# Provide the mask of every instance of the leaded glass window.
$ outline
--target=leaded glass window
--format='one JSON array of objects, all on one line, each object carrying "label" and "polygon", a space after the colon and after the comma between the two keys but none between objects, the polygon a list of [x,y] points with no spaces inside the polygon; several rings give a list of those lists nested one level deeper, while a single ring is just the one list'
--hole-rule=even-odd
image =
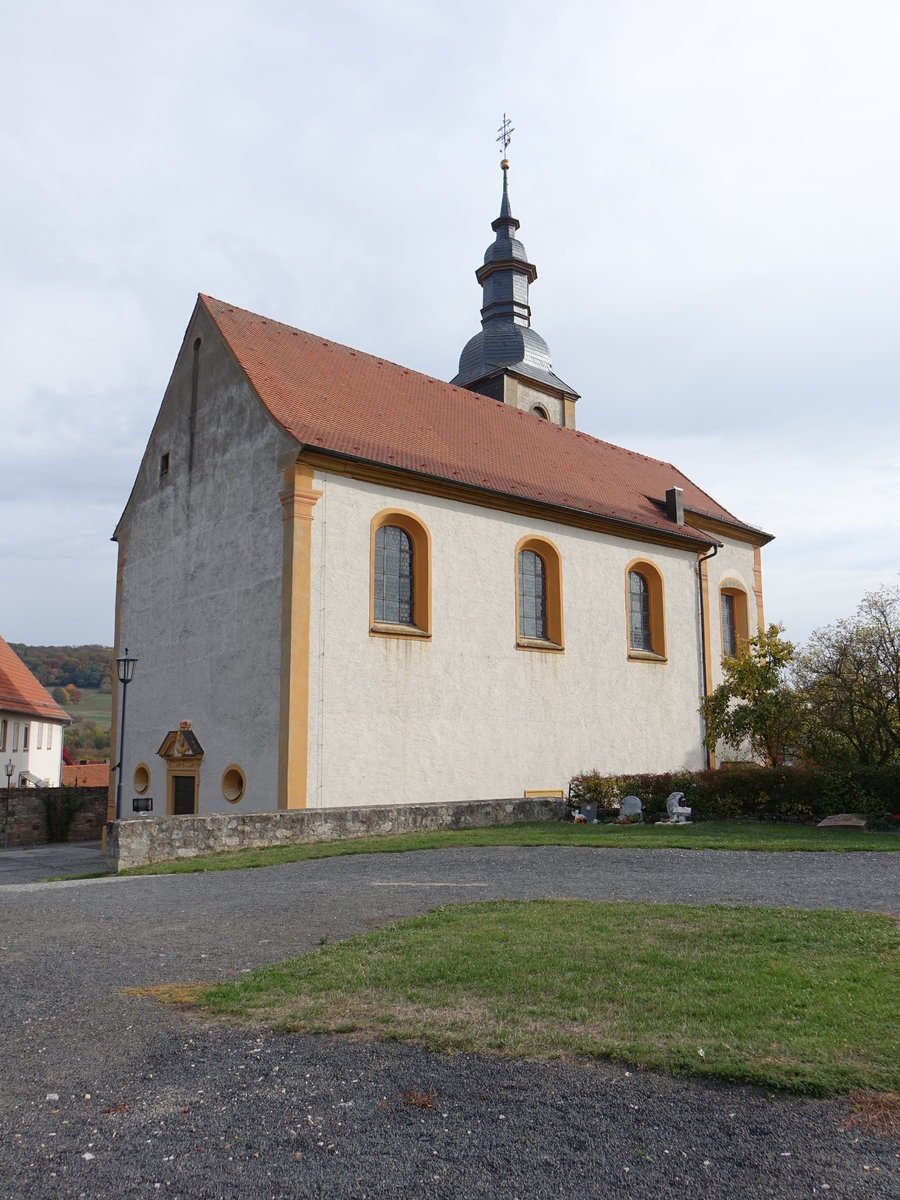
[{"label": "leaded glass window", "polygon": [[650,595],[648,583],[644,576],[632,570],[629,574],[629,643],[632,650],[652,651],[650,616]]},{"label": "leaded glass window", "polygon": [[726,593],[721,593],[721,609],[723,652],[726,657],[737,657],[737,643],[735,613],[735,599],[733,595]]},{"label": "leaded glass window", "polygon": [[413,554],[411,538],[404,530],[396,526],[386,525],[376,530],[375,543],[374,588],[374,620],[378,622],[409,625],[413,625]]},{"label": "leaded glass window", "polygon": [[544,560],[532,550],[522,550],[518,557],[519,629],[519,635],[526,638],[547,639],[546,611],[546,575]]}]

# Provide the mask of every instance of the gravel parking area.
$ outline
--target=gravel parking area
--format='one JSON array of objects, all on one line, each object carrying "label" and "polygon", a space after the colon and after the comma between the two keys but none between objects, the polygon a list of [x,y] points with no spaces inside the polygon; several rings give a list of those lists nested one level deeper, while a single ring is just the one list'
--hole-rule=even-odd
[{"label": "gravel parking area", "polygon": [[899,910],[900,882],[897,856],[593,850],[550,847],[473,849],[337,858],[254,871],[8,886],[0,890],[0,1195],[11,1197],[146,1195],[236,1197],[508,1196],[512,1197],[699,1196],[703,1197],[894,1196],[900,1194],[900,1144],[850,1125],[846,1102],[819,1102],[666,1077],[609,1065],[549,1064],[434,1055],[415,1047],[264,1034],[205,1024],[120,990],[155,982],[226,977],[440,904],[496,897],[561,896]]},{"label": "gravel parking area", "polygon": [[15,884],[37,882],[56,876],[102,872],[106,870],[106,860],[101,851],[100,841],[40,845],[32,848],[0,850],[0,888]]}]

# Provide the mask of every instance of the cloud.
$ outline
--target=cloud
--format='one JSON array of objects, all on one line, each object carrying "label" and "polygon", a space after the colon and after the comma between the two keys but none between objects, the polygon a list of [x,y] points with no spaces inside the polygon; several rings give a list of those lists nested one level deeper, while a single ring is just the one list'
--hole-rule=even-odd
[{"label": "cloud", "polygon": [[[106,541],[125,501],[197,292],[202,290],[425,371],[449,377],[479,320],[480,292],[474,279],[501,196],[495,127],[505,109],[513,117],[511,195],[526,247],[540,274],[531,296],[535,327],[549,340],[558,374],[582,393],[578,424],[598,436],[672,459],[722,502],[779,535],[766,553],[769,611],[784,613],[792,632],[851,611],[870,580],[892,575],[897,505],[900,351],[894,328],[900,293],[900,163],[890,154],[900,93],[895,61],[900,9],[871,0],[850,7],[837,0],[604,3],[523,1],[513,15],[465,0],[453,7],[409,0],[308,5],[201,0],[136,6],[50,1],[0,12],[0,101],[11,118],[0,132],[0,151],[14,185],[0,190],[0,219],[6,232],[0,300],[4,345],[2,519],[14,531],[18,610],[5,613],[5,637],[51,642],[82,626],[72,640],[111,641],[114,548]],[[63,604],[39,575],[74,548],[79,573]]]}]

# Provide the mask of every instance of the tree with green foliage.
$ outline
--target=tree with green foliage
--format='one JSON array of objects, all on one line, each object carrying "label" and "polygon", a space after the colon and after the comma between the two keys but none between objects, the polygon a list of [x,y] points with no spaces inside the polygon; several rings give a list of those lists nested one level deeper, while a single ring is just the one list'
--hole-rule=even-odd
[{"label": "tree with green foliage", "polygon": [[796,664],[796,684],[807,700],[809,719],[804,739],[805,755],[824,767],[846,763],[876,766],[900,763],[900,588],[883,587],[864,596],[854,616],[815,631]]},{"label": "tree with green foliage", "polygon": [[750,638],[739,656],[726,658],[723,666],[724,680],[702,703],[700,710],[706,725],[705,744],[712,751],[720,739],[736,750],[748,745],[752,757],[768,766],[776,766],[797,754],[806,718],[805,699],[790,685],[789,674],[795,651],[792,643],[782,638],[783,626],[773,624]]},{"label": "tree with green foliage", "polygon": [[111,748],[110,733],[102,729],[98,724],[91,722],[79,722],[69,727],[65,733],[65,743],[73,759],[97,760],[102,761],[109,757]]}]

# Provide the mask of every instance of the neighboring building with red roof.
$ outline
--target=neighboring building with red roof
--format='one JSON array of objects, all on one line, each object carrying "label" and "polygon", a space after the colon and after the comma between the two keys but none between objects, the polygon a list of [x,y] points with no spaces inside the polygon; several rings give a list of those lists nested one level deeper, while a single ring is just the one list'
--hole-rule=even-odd
[{"label": "neighboring building with red roof", "polygon": [[59,706],[4,639],[0,636],[0,753],[3,765],[12,764],[12,771],[0,777],[0,785],[9,777],[12,786],[59,786],[63,746],[63,730],[71,721],[68,713]]},{"label": "neighboring building with red roof", "polygon": [[91,788],[108,787],[110,780],[110,767],[109,762],[89,762],[76,764],[63,764],[61,770],[61,786],[75,788]]},{"label": "neighboring building with red roof", "polygon": [[720,661],[763,622],[760,548],[770,536],[737,518],[673,466],[591,437],[574,428],[578,394],[553,372],[548,346],[531,325],[529,287],[536,277],[511,216],[505,161],[501,212],[477,279],[483,288],[482,329],[465,346],[453,385],[202,295],[196,304],[127,506],[114,535],[119,547],[115,652],[127,646],[139,661],[128,696],[124,766],[126,790],[156,797],[156,813],[424,802],[520,796],[529,791],[563,790],[579,770],[658,771],[704,765],[699,698],[721,678]]}]

